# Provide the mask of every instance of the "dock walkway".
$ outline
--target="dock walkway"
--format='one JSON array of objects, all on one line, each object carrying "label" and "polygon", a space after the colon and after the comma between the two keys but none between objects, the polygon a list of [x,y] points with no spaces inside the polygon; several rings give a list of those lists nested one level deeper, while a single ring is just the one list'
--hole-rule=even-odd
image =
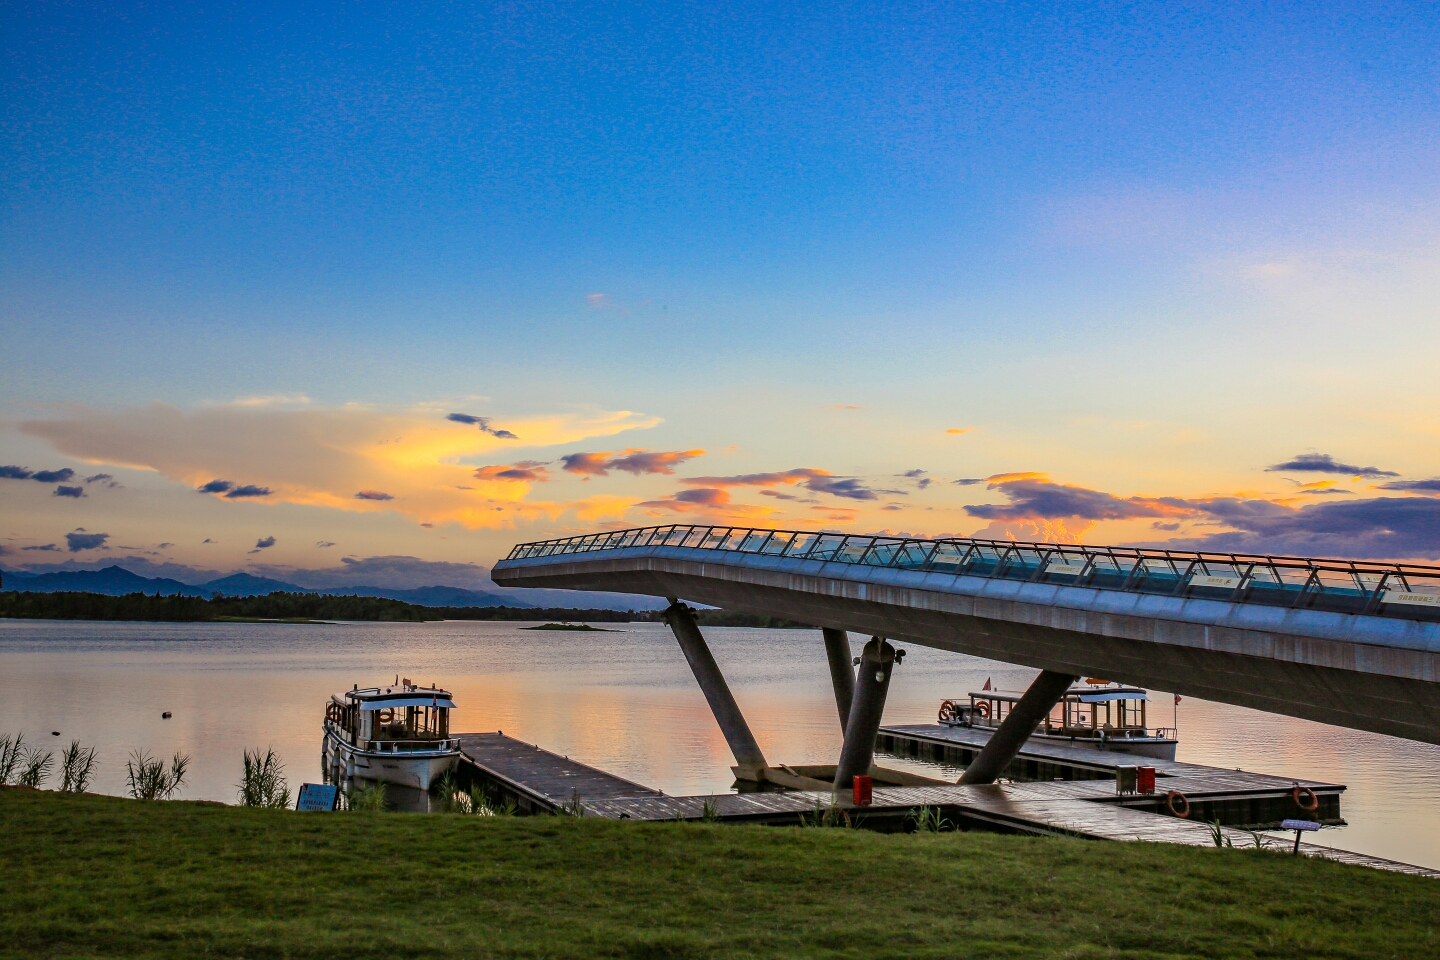
[{"label": "dock walkway", "polygon": [[664,796],[661,792],[497,732],[458,735],[462,753],[462,780],[480,782],[502,802],[510,800],[526,813],[554,812],[578,800],[587,806],[594,800]]}]

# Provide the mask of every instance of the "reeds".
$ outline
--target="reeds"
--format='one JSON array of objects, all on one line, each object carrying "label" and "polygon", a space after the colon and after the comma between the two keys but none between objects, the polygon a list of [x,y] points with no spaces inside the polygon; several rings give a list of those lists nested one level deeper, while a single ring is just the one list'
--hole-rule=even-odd
[{"label": "reeds", "polygon": [[446,771],[432,789],[438,794],[439,804],[439,812],[489,817],[514,815],[517,809],[513,800],[499,805],[480,784],[473,784],[468,792],[460,790],[454,771]]},{"label": "reeds", "polygon": [[93,776],[96,763],[96,747],[82,748],[78,739],[74,739],[61,755],[62,767],[62,792],[81,793],[85,792]]},{"label": "reeds", "polygon": [[937,833],[953,828],[953,823],[942,816],[941,808],[922,805],[907,816],[907,820],[913,825],[916,833]]},{"label": "reeds", "polygon": [[129,794],[134,798],[142,800],[168,800],[183,786],[191,757],[175,752],[168,770],[162,760],[150,757],[147,753],[136,749],[126,763]]},{"label": "reeds", "polygon": [[0,738],[0,785],[11,783],[24,751],[23,732],[13,738],[9,737]]},{"label": "reeds", "polygon": [[816,798],[813,814],[808,815],[802,814],[798,823],[803,827],[853,828],[854,824],[847,810],[838,803],[833,795],[827,808],[820,799]]},{"label": "reeds", "polygon": [[347,809],[351,811],[360,811],[383,812],[388,808],[387,801],[383,784],[376,783],[372,784],[357,784],[347,793],[346,804]]},{"label": "reeds", "polygon": [[291,796],[285,776],[283,763],[271,746],[262,755],[259,750],[245,750],[243,756],[243,774],[241,783],[237,784],[239,802],[241,806],[274,809],[285,809],[290,806]]},{"label": "reeds", "polygon": [[54,758],[50,751],[43,751],[38,748],[25,749],[19,764],[21,771],[16,781],[19,785],[39,789],[49,777]]}]

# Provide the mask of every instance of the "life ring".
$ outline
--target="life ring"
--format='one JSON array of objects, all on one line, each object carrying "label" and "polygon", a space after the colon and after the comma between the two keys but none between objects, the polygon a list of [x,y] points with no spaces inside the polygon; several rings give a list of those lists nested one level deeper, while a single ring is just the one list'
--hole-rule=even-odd
[{"label": "life ring", "polygon": [[326,706],[326,720],[330,722],[339,722],[341,718],[339,717],[340,708],[338,704],[331,702]]},{"label": "life ring", "polygon": [[1166,806],[1170,814],[1181,819],[1188,818],[1191,812],[1191,806],[1184,794],[1178,791],[1169,791],[1166,796]]},{"label": "life ring", "polygon": [[[1303,787],[1296,785],[1292,792],[1292,799],[1296,805],[1300,809],[1307,812],[1312,812],[1318,809],[1319,804],[1317,796],[1313,790],[1307,787]],[[1302,802],[1302,795],[1309,798]]]},{"label": "life ring", "polygon": [[973,710],[981,716],[987,718],[990,716],[990,706],[988,702],[984,701],[980,701],[975,706]]},{"label": "life ring", "polygon": [[395,712],[393,708],[382,708],[378,713],[377,719],[382,724],[387,724],[393,721],[395,716]]},{"label": "life ring", "polygon": [[939,721],[943,723],[950,723],[954,722],[956,718],[954,701],[946,700],[940,705],[938,716]]}]

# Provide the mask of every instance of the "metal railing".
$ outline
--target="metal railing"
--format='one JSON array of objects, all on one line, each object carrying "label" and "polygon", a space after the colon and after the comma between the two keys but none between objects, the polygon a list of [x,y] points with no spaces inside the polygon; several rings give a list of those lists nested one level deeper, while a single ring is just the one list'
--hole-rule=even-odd
[{"label": "metal railing", "polygon": [[1052,583],[1149,594],[1220,599],[1241,602],[1421,620],[1440,620],[1440,566],[1367,561],[953,538],[932,540],[723,526],[660,525],[515,545],[505,560],[514,561],[647,547],[678,547],[1020,581]]}]

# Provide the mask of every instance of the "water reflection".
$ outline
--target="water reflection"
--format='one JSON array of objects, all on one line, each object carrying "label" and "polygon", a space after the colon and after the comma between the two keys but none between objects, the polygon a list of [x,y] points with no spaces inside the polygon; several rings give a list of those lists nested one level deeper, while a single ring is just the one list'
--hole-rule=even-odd
[{"label": "water reflection", "polygon": [[[67,743],[75,737],[100,749],[94,790],[124,793],[124,757],[136,747],[164,757],[179,749],[195,758],[185,796],[234,802],[244,748],[272,746],[284,757],[291,785],[319,781],[323,706],[332,692],[407,677],[451,689],[457,702],[452,729],[458,732],[500,731],[676,795],[728,791],[732,758],[666,626],[634,623],[604,634],[521,631],[523,624],[481,623],[291,625],[102,623],[0,621],[0,734],[24,730],[28,740]],[[1322,833],[1319,842],[1440,868],[1440,752],[1437,747],[1188,699],[1180,706],[1180,760],[1349,784],[1341,806],[1350,826]],[[705,631],[767,758],[776,763],[834,763],[842,737],[819,632],[710,628]],[[940,700],[978,689],[988,677],[1000,688],[1024,688],[1035,671],[910,645],[889,692],[886,722],[933,722]],[[1152,696],[1168,724],[1170,695],[1154,690]],[[887,759],[887,765],[933,774],[934,767]]]}]

